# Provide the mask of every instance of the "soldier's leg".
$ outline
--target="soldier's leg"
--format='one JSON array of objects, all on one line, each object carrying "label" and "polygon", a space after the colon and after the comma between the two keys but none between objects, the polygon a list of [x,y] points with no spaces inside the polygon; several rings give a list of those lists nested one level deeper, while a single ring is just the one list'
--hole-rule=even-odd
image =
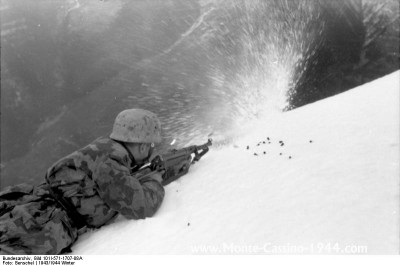
[{"label": "soldier's leg", "polygon": [[51,200],[42,200],[40,201],[27,203],[22,205],[15,206],[13,210],[0,217],[0,252],[8,254],[16,254],[20,255],[31,254],[58,254],[64,249],[72,245],[77,240],[77,230],[70,225],[70,221],[65,212],[61,209]]}]

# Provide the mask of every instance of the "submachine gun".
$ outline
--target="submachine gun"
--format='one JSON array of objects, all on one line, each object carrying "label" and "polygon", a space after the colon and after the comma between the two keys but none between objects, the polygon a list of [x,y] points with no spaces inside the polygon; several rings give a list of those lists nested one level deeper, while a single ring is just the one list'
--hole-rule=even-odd
[{"label": "submachine gun", "polygon": [[145,165],[137,174],[138,174],[142,171],[146,171],[146,176],[151,174],[155,171],[160,172],[165,171],[162,177],[162,184],[163,186],[167,185],[172,182],[184,175],[189,171],[190,165],[195,163],[199,161],[209,150],[209,148],[212,144],[212,139],[208,139],[207,143],[200,145],[194,145],[186,147],[179,149],[173,149],[166,152],[162,154],[156,156],[151,160],[149,164]]}]

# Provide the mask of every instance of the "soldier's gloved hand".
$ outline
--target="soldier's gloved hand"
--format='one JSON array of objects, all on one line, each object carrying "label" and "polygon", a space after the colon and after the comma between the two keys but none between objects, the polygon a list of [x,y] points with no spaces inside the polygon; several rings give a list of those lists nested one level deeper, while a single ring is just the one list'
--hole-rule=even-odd
[{"label": "soldier's gloved hand", "polygon": [[162,176],[164,175],[165,171],[153,171],[148,168],[144,168],[133,174],[131,175],[141,181],[147,180],[149,178],[153,179],[159,182],[163,181],[162,180]]},{"label": "soldier's gloved hand", "polygon": [[163,179],[163,176],[165,172],[164,170],[162,171],[155,172],[149,175],[149,177],[159,182],[160,183],[162,183]]}]

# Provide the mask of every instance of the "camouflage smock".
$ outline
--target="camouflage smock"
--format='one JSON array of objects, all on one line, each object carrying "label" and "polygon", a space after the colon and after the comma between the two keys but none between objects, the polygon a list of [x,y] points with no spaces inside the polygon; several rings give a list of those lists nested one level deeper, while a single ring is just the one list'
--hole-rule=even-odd
[{"label": "camouflage smock", "polygon": [[66,251],[76,240],[78,236],[78,229],[72,226],[73,222],[67,214],[64,209],[59,206],[49,193],[47,184],[42,184],[38,186],[34,186],[26,184],[20,184],[15,186],[11,186],[6,188],[0,192],[0,254],[28,255],[39,254],[58,254]]},{"label": "camouflage smock", "polygon": [[141,219],[152,216],[160,206],[164,196],[164,188],[160,183],[151,177],[141,178],[134,176],[134,172],[137,168],[134,158],[122,144],[109,138],[99,138],[87,146],[63,158],[54,164],[46,173],[46,181],[51,187],[55,187],[62,192],[63,196],[70,199],[76,209],[85,219],[88,227],[98,227],[105,224],[118,213],[129,219]]},{"label": "camouflage smock", "polygon": [[75,242],[78,236],[78,231],[71,218],[49,192],[49,187],[53,187],[74,206],[77,212],[82,216],[87,227],[98,228],[111,220],[119,213],[129,219],[140,219],[152,216],[160,206],[164,196],[164,190],[162,185],[150,176],[135,176],[135,172],[138,168],[133,157],[124,146],[120,143],[108,138],[99,138],[87,146],[61,159],[48,169],[45,179],[47,183],[34,187],[27,185],[20,185],[8,188],[0,193],[0,254],[58,254]]}]

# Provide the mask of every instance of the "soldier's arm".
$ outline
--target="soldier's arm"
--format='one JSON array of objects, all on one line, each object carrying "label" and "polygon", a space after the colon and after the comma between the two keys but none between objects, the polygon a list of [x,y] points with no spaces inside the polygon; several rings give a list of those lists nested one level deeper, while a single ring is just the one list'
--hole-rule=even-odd
[{"label": "soldier's arm", "polygon": [[117,211],[129,219],[142,219],[153,216],[160,206],[164,196],[164,189],[160,182],[150,176],[140,180],[130,175],[129,169],[127,167],[116,160],[109,158],[105,162],[100,164],[94,174],[100,196],[106,203],[111,208]]}]

